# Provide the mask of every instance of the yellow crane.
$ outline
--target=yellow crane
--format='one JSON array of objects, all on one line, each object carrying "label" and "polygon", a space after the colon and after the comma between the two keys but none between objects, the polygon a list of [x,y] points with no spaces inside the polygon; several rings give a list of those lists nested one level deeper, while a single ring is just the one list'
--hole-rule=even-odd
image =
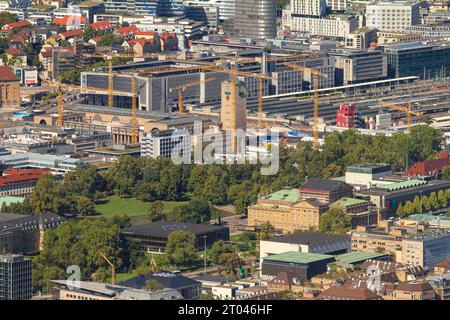
[{"label": "yellow crane", "polygon": [[286,66],[300,71],[306,72],[310,72],[313,76],[313,83],[314,96],[313,100],[314,108],[313,113],[314,117],[313,124],[313,148],[317,150],[319,147],[319,132],[318,128],[319,108],[319,96],[318,92],[319,86],[319,76],[326,78],[329,77],[325,74],[321,73],[310,67],[306,67],[290,63],[282,63]]},{"label": "yellow crane", "polygon": [[101,252],[99,252],[100,256],[111,266],[112,270],[112,285],[115,285],[115,268],[113,263]]},{"label": "yellow crane", "polygon": [[412,110],[412,106],[411,102],[409,102],[407,107],[400,106],[398,105],[394,105],[380,100],[380,103],[384,106],[398,111],[405,112],[407,115],[407,125],[408,131],[411,127],[411,115],[420,116],[421,116],[425,113],[421,112],[417,112]]},{"label": "yellow crane", "polygon": [[187,88],[193,87],[200,84],[209,82],[214,80],[217,79],[213,77],[211,78],[206,79],[203,81],[197,81],[184,84],[170,89],[170,93],[171,92],[175,90],[178,90],[179,99],[178,104],[179,109],[179,113],[183,113],[183,105],[184,93]]}]

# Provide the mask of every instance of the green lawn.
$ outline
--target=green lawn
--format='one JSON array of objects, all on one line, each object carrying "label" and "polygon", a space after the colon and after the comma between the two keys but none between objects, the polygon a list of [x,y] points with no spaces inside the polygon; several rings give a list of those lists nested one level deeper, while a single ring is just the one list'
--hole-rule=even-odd
[{"label": "green lawn", "polygon": [[[149,204],[134,198],[125,198],[125,199],[113,196],[98,200],[95,208],[98,213],[104,216],[111,216],[125,214],[131,217],[134,216],[142,216],[147,214]],[[178,206],[185,204],[188,201],[181,201],[177,202],[169,201],[164,201],[164,211],[167,212],[173,209]]]}]

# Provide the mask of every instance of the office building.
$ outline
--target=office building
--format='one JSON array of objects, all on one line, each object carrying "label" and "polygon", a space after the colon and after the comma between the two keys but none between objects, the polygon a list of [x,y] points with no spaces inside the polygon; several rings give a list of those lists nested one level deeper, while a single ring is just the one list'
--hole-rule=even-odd
[{"label": "office building", "polygon": [[161,130],[155,129],[150,132],[144,133],[141,142],[141,156],[156,158],[161,157],[172,158],[172,156],[177,156],[181,158],[191,159],[191,136],[189,131],[181,129]]},{"label": "office building", "polygon": [[68,156],[60,156],[48,154],[28,153],[24,153],[22,154],[6,155],[0,156],[0,165],[5,165],[9,166],[13,168],[46,168],[50,169],[55,172],[61,173],[65,173],[76,169],[83,166],[83,162],[79,159],[71,158]]},{"label": "office building", "polygon": [[420,6],[418,2],[415,3],[406,1],[382,1],[380,2],[376,2],[372,4],[368,4],[366,10],[366,25],[369,27],[384,31],[403,32],[408,26],[419,24],[420,22],[419,10]]},{"label": "office building", "polygon": [[217,3],[200,1],[198,0],[189,0],[185,2],[185,9],[184,7],[186,17],[195,21],[200,21],[211,27],[215,27],[219,26],[220,22],[220,15],[219,6]]},{"label": "office building", "polygon": [[7,109],[15,108],[19,107],[20,101],[20,80],[9,67],[5,66],[0,66],[0,109]]},{"label": "office building", "polygon": [[377,37],[377,34],[376,29],[366,27],[362,27],[347,35],[345,39],[345,47],[351,49],[366,49],[370,47],[371,43],[376,41]]},{"label": "office building", "polygon": [[204,249],[205,243],[208,248],[210,246],[215,242],[219,240],[229,241],[229,228],[224,226],[203,224],[181,223],[166,221],[160,221],[158,222],[148,223],[127,228],[121,230],[121,232],[124,236],[134,240],[144,249],[148,252],[164,252],[167,241],[170,233],[174,231],[184,231],[193,233],[195,235],[197,242],[196,246],[199,250]]},{"label": "office building", "polygon": [[389,77],[396,77],[417,76],[423,79],[431,79],[437,77],[450,76],[450,46],[443,44],[425,44],[416,42],[414,43],[408,43],[396,44],[385,47],[384,49],[387,59],[387,69]]},{"label": "office building", "polygon": [[433,270],[434,266],[439,262],[450,259],[450,234],[445,231],[437,230],[427,230],[423,232],[419,232],[416,236],[411,236],[402,240],[402,263],[420,266],[427,270]]},{"label": "office building", "polygon": [[32,297],[32,262],[31,260],[20,255],[0,255],[0,300],[30,300]]},{"label": "office building", "polygon": [[268,39],[275,38],[277,33],[276,24],[277,17],[276,16],[276,0],[235,0],[235,21],[234,19],[235,36],[258,39]]},{"label": "office building", "polygon": [[360,251],[378,253],[387,253],[393,256],[393,261],[402,262],[402,238],[407,233],[403,230],[399,230],[387,228],[380,228],[358,227],[356,230],[352,231],[351,238],[351,247],[352,251]]},{"label": "office building", "polygon": [[336,50],[330,53],[330,56],[335,58],[336,86],[346,85],[379,80],[386,78],[387,74],[387,66],[385,57],[382,51],[376,50],[351,50],[347,49],[345,50]]}]

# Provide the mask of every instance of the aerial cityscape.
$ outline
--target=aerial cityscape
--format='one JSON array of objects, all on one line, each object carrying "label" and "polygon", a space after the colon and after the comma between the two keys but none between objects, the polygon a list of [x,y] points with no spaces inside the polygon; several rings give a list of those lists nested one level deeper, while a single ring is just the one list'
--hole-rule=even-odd
[{"label": "aerial cityscape", "polygon": [[[0,300],[76,301],[123,300],[169,301],[182,306],[176,313],[211,318],[221,315],[268,315],[280,309],[276,301],[289,300],[292,305],[319,300],[450,300],[450,0],[0,0]],[[226,309],[204,308],[211,300]]]}]

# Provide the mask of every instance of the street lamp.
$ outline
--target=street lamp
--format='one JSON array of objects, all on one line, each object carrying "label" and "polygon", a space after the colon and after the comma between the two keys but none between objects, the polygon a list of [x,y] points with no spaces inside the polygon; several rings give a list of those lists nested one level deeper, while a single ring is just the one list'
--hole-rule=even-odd
[{"label": "street lamp", "polygon": [[203,236],[204,242],[204,275],[206,275],[207,256],[207,240],[208,236],[206,235]]}]

